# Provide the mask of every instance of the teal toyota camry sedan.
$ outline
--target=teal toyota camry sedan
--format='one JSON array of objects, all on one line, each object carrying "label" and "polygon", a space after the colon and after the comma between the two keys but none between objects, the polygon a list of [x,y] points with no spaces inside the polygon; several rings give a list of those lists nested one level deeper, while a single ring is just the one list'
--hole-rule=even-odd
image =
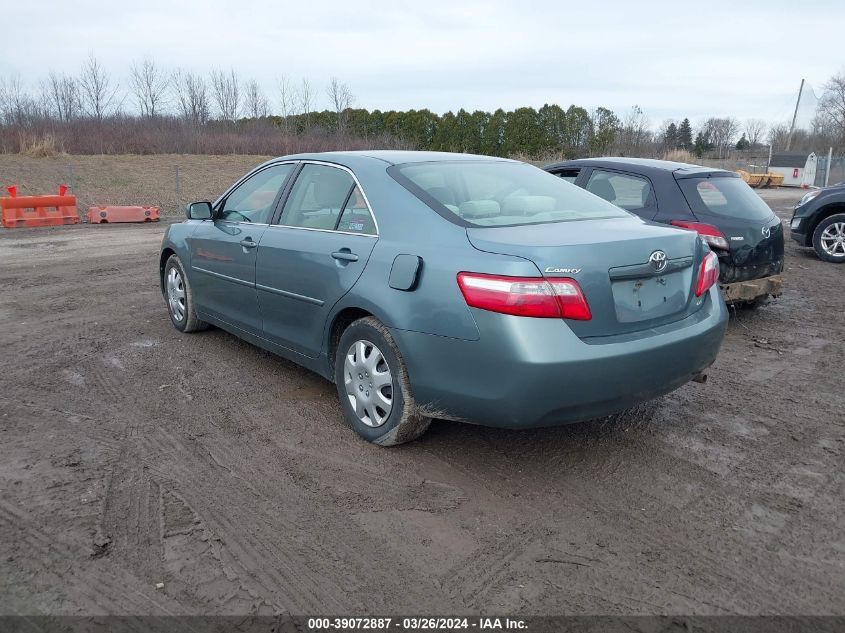
[{"label": "teal toyota camry sedan", "polygon": [[187,334],[214,325],[317,373],[336,384],[341,409],[352,427],[365,439],[387,447],[421,436],[433,418],[512,428],[564,424],[604,416],[668,392],[701,375],[715,360],[726,329],[727,313],[716,283],[719,273],[718,258],[695,232],[649,223],[539,168],[516,161],[479,156],[429,152],[369,151],[293,155],[274,159],[252,170],[215,201],[189,204],[186,221],[169,226],[160,253],[161,287],[174,327]]}]

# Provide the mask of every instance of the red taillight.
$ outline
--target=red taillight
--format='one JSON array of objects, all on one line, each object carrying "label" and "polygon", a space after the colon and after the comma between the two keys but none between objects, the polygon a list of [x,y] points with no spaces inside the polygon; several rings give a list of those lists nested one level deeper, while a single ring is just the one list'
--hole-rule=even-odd
[{"label": "red taillight", "polygon": [[703,223],[683,221],[679,220],[672,220],[671,225],[687,229],[696,231],[711,248],[729,250],[729,245],[727,240],[723,233],[715,226]]},{"label": "red taillight", "polygon": [[700,265],[695,295],[699,297],[703,294],[717,282],[719,274],[719,268],[718,257],[712,252],[708,252],[705,256]]},{"label": "red taillight", "polygon": [[588,304],[578,283],[573,279],[567,278],[517,277],[461,272],[457,277],[459,287],[468,305],[474,307],[495,312],[520,316],[547,318],[563,318],[581,320],[591,320],[591,314]]}]

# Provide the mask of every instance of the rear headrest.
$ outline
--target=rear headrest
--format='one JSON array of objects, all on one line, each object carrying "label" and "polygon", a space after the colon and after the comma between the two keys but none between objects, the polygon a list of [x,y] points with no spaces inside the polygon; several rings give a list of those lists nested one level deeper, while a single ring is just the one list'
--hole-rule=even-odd
[{"label": "rear headrest", "polygon": [[459,215],[463,217],[468,218],[496,215],[500,213],[500,207],[499,203],[493,200],[471,200],[461,203],[458,208]]},{"label": "rear headrest", "polygon": [[533,215],[553,211],[555,207],[555,200],[552,196],[530,195],[513,195],[504,199],[502,206],[502,215]]},{"label": "rear headrest", "polygon": [[610,202],[614,202],[616,198],[616,192],[609,180],[605,179],[602,179],[593,181],[588,184],[588,190],[592,193]]}]

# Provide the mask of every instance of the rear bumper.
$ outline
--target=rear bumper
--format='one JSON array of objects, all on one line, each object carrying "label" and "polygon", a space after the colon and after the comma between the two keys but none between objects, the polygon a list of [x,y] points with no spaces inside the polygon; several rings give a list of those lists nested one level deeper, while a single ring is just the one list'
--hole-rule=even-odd
[{"label": "rear bumper", "polygon": [[727,303],[731,303],[747,301],[751,301],[769,296],[776,297],[782,295],[782,276],[780,274],[762,278],[720,285],[721,290],[724,298]]},{"label": "rear bumper", "polygon": [[393,335],[404,355],[415,398],[423,413],[429,416],[508,428],[523,428],[570,423],[609,415],[671,391],[689,381],[714,362],[726,328],[727,311],[717,289],[713,287],[704,306],[695,314],[680,322],[632,334],[584,340],[578,338],[560,320],[517,317],[472,310],[482,335],[480,340],[468,341],[392,329]]}]

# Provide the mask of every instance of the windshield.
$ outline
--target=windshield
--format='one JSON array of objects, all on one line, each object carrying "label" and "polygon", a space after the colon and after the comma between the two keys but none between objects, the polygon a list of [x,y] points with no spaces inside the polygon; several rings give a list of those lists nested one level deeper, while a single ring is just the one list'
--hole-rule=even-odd
[{"label": "windshield", "polygon": [[714,177],[712,178],[691,178],[679,179],[678,182],[694,214],[702,213],[743,219],[764,221],[770,219],[773,214],[768,206],[741,178],[727,177]]},{"label": "windshield", "polygon": [[444,217],[459,224],[477,226],[504,226],[616,217],[630,217],[628,213],[572,184],[533,166],[515,162],[497,162],[446,161],[398,165],[388,170],[395,179]]}]

